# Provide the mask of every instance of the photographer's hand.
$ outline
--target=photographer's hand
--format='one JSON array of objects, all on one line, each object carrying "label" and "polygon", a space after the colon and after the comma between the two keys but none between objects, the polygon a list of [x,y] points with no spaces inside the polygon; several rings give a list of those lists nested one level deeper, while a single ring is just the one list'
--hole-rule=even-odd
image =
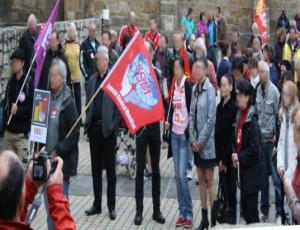
[{"label": "photographer's hand", "polygon": [[54,149],[51,153],[51,157],[54,158],[56,158],[58,156],[56,151]]},{"label": "photographer's hand", "polygon": [[58,184],[62,185],[63,183],[63,172],[62,174],[63,161],[60,157],[56,157],[55,160],[57,161],[57,165],[56,169],[52,175],[51,174],[47,182],[47,187],[51,186],[52,185]]},{"label": "photographer's hand", "polygon": [[[27,172],[27,176],[29,179],[33,184],[36,188],[36,189],[40,189],[38,188],[46,182],[42,181],[37,181],[33,180],[33,162],[31,161],[29,165],[28,171]],[[50,162],[48,159],[47,164],[47,175],[49,175],[51,167]]]}]

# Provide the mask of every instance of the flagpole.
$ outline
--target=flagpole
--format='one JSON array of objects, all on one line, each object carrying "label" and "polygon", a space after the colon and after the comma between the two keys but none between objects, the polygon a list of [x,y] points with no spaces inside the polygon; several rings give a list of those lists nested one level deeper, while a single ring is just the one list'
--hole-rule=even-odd
[{"label": "flagpole", "polygon": [[114,71],[119,62],[122,60],[123,56],[125,56],[127,52],[127,51],[133,43],[135,41],[136,37],[140,35],[140,32],[138,31],[131,40],[122,54],[114,65],[112,69],[110,71],[108,75],[103,81],[102,83],[92,97],[81,113],[79,117],[78,117],[76,121],[68,133],[65,138],[68,138],[72,132],[78,124],[80,121],[84,113],[85,113],[92,103],[97,95],[103,87],[103,86],[110,77],[111,75]]},{"label": "flagpole", "polygon": [[[31,64],[27,73],[24,81],[21,88],[15,103],[16,104],[18,103],[19,99],[24,87],[29,76],[29,74],[31,70],[37,56],[38,52],[40,48],[40,47],[39,45],[37,50],[38,51],[36,51],[31,63]],[[13,115],[11,112],[9,119],[7,123],[7,125],[9,125]]]}]

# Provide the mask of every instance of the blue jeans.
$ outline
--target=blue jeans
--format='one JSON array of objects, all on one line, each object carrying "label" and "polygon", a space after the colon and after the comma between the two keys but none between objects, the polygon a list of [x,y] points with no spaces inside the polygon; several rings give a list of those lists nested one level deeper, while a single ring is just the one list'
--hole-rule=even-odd
[{"label": "blue jeans", "polygon": [[191,170],[192,172],[193,162],[193,154],[192,149],[190,144],[188,144],[189,148],[188,146],[188,154],[189,152],[188,156],[189,154],[188,158],[189,156],[188,161],[188,170]]},{"label": "blue jeans", "polygon": [[[49,214],[49,206],[48,201],[47,192],[45,189],[44,196],[44,201],[45,207],[47,214],[47,222],[48,230],[55,230],[54,225],[54,224],[53,220]],[[63,192],[67,199],[68,201],[69,199],[69,189],[70,181],[70,177],[63,177]]]},{"label": "blue jeans", "polygon": [[271,172],[273,183],[275,190],[275,199],[276,215],[282,215],[281,208],[282,197],[281,192],[280,178],[279,177],[276,169],[273,163],[272,162],[272,154],[274,147],[273,143],[269,142],[267,142],[262,144],[262,149],[263,171],[263,183],[261,191],[261,204],[260,208],[263,215],[268,216],[270,206],[269,201],[269,178],[270,172]]},{"label": "blue jeans", "polygon": [[174,166],[176,179],[177,197],[179,205],[179,217],[184,219],[188,219],[193,220],[193,211],[191,195],[189,186],[188,182],[187,173],[189,157],[189,152],[188,141],[185,135],[178,135],[172,132],[171,137],[171,145],[173,157]]}]

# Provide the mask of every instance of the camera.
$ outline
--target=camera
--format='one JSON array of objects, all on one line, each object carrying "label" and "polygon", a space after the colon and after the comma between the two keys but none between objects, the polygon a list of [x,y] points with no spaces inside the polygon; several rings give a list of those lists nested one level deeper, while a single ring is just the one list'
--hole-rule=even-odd
[{"label": "camera", "polygon": [[57,161],[52,158],[47,152],[41,152],[38,157],[33,159],[33,180],[38,181],[47,181],[48,177],[47,176],[47,160],[50,160],[51,169],[50,170],[50,174],[54,173],[56,169],[57,165]]}]

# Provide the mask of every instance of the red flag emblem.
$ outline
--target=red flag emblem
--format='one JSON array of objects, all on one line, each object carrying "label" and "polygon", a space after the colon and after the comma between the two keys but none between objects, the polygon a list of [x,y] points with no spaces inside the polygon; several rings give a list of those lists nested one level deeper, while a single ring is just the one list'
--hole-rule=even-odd
[{"label": "red flag emblem", "polygon": [[162,99],[155,71],[154,70],[142,38],[139,31],[133,38],[103,83],[103,89],[108,96],[114,101],[121,113],[129,129],[131,134],[133,134],[138,131],[141,127],[164,119],[164,113]]}]

